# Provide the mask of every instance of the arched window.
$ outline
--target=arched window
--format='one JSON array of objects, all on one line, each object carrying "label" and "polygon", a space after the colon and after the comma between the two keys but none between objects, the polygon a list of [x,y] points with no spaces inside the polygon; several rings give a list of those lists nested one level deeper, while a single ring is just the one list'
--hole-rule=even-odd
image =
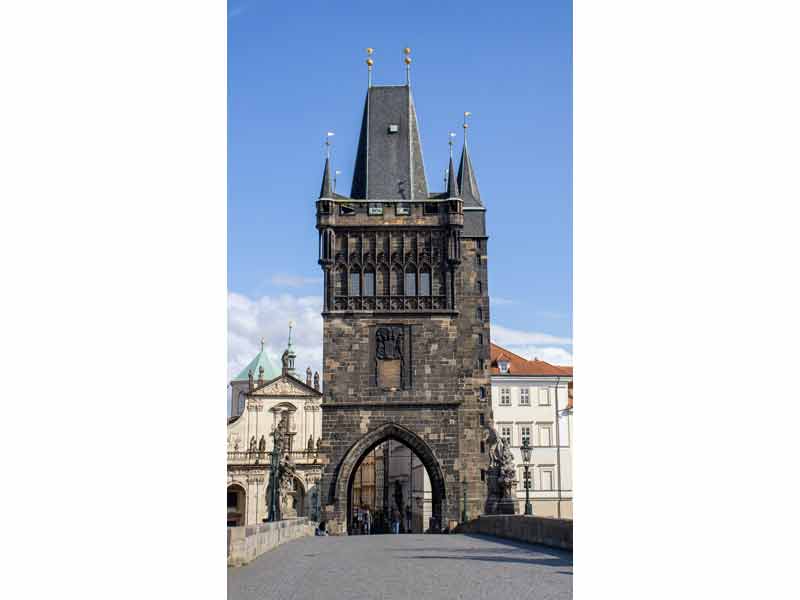
[{"label": "arched window", "polygon": [[477,291],[478,294],[482,294],[482,283],[479,279],[476,283],[476,287]]},{"label": "arched window", "polygon": [[402,268],[398,265],[392,266],[391,277],[391,296],[402,296],[404,292],[403,287],[403,273]]},{"label": "arched window", "polygon": [[389,296],[389,269],[385,266],[379,266],[377,270],[376,277],[376,294],[379,296]]},{"label": "arched window", "polygon": [[404,294],[407,296],[416,296],[416,269],[410,264],[406,269],[405,273],[405,277]]},{"label": "arched window", "polygon": [[347,271],[346,267],[342,265],[338,268],[336,272],[335,283],[335,295],[339,296],[343,296],[347,295],[348,284],[347,277]]},{"label": "arched window", "polygon": [[479,389],[479,396],[481,400],[485,400],[486,396],[486,390],[484,386],[481,386]]},{"label": "arched window", "polygon": [[355,267],[351,268],[349,278],[349,296],[354,297],[359,297],[361,294],[361,287],[360,283],[361,275],[359,267]]},{"label": "arched window", "polygon": [[483,312],[481,307],[477,307],[476,312],[476,317],[478,321],[482,322],[483,320]]},{"label": "arched window", "polygon": [[372,266],[367,266],[364,272],[363,283],[363,295],[366,296],[371,297],[375,295],[375,272]]},{"label": "arched window", "polygon": [[431,296],[431,272],[429,266],[424,266],[420,272],[419,277],[419,296]]}]

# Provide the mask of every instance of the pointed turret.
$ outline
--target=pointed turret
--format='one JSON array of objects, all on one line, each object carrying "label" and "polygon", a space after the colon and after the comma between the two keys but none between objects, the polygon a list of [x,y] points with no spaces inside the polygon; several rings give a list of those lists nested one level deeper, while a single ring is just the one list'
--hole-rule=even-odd
[{"label": "pointed turret", "polygon": [[462,154],[458,174],[458,184],[465,207],[483,207],[480,197],[480,195],[471,161],[468,152],[468,148],[465,142]]},{"label": "pointed turret", "polygon": [[373,86],[368,89],[364,109],[350,197],[357,199],[382,200],[428,200],[428,195],[417,118],[410,86]]},{"label": "pointed turret", "polygon": [[319,198],[326,198],[333,199],[333,192],[331,184],[331,178],[330,159],[331,158],[327,157],[325,163],[323,178]]},{"label": "pointed turret", "polygon": [[448,198],[459,198],[459,186],[457,182],[453,159],[451,154],[449,162],[448,175],[447,192]]}]

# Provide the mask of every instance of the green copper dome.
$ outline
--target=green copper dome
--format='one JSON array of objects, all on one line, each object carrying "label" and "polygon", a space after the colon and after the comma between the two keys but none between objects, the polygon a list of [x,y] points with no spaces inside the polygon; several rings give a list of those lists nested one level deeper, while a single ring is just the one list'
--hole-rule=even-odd
[{"label": "green copper dome", "polygon": [[259,379],[259,368],[263,366],[263,381],[269,381],[281,375],[281,369],[276,366],[268,357],[262,341],[262,346],[261,350],[247,366],[235,377],[233,381],[248,381],[248,374],[251,369],[254,381]]}]

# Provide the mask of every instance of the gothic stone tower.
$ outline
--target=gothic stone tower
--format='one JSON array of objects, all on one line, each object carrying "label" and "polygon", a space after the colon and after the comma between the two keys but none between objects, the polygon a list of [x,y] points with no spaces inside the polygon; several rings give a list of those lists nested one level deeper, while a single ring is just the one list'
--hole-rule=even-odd
[{"label": "gothic stone tower", "polygon": [[432,530],[439,530],[460,519],[466,489],[468,519],[484,512],[486,497],[485,471],[489,463],[483,445],[490,417],[489,324],[485,214],[465,143],[457,178],[451,156],[446,192],[428,193],[416,115],[410,85],[368,87],[350,197],[336,193],[331,186],[330,160],[326,160],[320,197],[316,204],[320,262],[324,275],[324,381],[322,451],[328,461],[323,474],[322,501],[332,532],[344,532],[351,512],[351,481],[364,456],[379,443],[391,438],[405,443],[418,455],[428,471],[432,489]]}]

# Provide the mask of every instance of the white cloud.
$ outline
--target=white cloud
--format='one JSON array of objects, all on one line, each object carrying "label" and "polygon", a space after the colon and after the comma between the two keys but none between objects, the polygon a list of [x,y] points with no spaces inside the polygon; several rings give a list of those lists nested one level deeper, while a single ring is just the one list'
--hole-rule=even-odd
[{"label": "white cloud", "polygon": [[538,359],[556,365],[573,365],[573,360],[572,353],[564,348],[553,346],[546,346],[524,345],[520,346],[514,345],[504,345],[505,348],[529,360]]},{"label": "white cloud", "polygon": [[572,365],[573,359],[571,350],[563,346],[571,347],[572,343],[571,338],[558,337],[546,333],[522,331],[508,328],[495,324],[491,324],[491,341],[521,356],[530,360],[537,358],[552,364],[561,365]]},{"label": "white cloud", "polygon": [[252,299],[242,294],[228,292],[228,370],[229,380],[240,372],[260,350],[260,342],[263,336],[268,356],[280,366],[280,357],[287,345],[289,320],[295,323],[292,334],[293,346],[297,355],[296,369],[301,379],[305,378],[306,367],[310,366],[313,371],[322,371],[322,298],[318,296],[301,296],[283,294]]},{"label": "white cloud", "polygon": [[490,300],[491,300],[491,304],[500,306],[501,305],[508,305],[515,304],[515,301],[510,299],[504,298],[502,297],[492,296]]},{"label": "white cloud", "polygon": [[284,274],[276,274],[271,277],[271,283],[276,286],[293,287],[301,287],[320,284],[324,280],[320,277],[309,277]]},{"label": "white cloud", "polygon": [[559,337],[544,333],[523,331],[507,328],[493,323],[491,326],[491,337],[493,342],[502,346],[510,346],[515,345],[519,346],[526,345],[572,345],[571,338]]}]

